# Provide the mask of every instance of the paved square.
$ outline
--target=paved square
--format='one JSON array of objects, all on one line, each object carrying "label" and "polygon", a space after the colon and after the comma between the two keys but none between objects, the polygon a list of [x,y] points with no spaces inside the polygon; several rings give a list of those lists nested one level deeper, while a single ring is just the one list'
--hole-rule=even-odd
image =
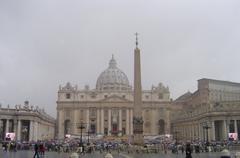
[{"label": "paved square", "polygon": [[[119,154],[115,152],[112,153],[112,154],[114,158],[160,158],[158,157],[165,158],[185,158],[185,154],[174,154],[170,153],[166,154],[161,153],[153,154],[133,154],[121,153]],[[25,151],[9,152],[5,152],[1,150],[0,151],[0,157],[3,158],[32,158],[34,153],[33,151]],[[218,152],[216,153],[208,153],[192,154],[193,158],[220,158],[221,154],[222,153]],[[70,154],[71,153],[64,153],[50,152],[46,152],[44,158],[69,158]],[[99,153],[98,151],[96,152],[91,154],[81,155],[80,158],[105,158],[103,157],[107,154],[105,153]],[[235,153],[236,152],[231,152],[233,158]]]}]

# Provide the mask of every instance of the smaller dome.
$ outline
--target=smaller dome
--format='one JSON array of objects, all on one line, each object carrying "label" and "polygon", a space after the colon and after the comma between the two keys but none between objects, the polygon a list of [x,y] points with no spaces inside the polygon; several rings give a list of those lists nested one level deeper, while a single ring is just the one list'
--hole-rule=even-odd
[{"label": "smaller dome", "polygon": [[125,73],[123,72],[118,68],[117,69],[117,65],[116,61],[112,55],[112,58],[109,63],[109,67],[104,71],[101,73],[97,80],[96,89],[101,90],[129,90],[132,88],[130,87],[128,79]]}]

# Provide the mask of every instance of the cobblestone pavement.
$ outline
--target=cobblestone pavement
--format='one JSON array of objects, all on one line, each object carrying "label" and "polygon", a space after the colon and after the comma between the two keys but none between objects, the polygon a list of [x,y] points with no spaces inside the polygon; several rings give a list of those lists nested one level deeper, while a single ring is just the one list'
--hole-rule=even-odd
[{"label": "cobblestone pavement", "polygon": [[[114,152],[112,153],[114,158],[161,158],[185,158],[185,155],[183,154],[174,154],[170,153],[166,154],[161,153],[153,154],[133,154],[121,153],[119,154]],[[9,152],[5,152],[1,150],[0,151],[0,158],[32,158],[34,153],[33,151],[25,151]],[[220,158],[221,154],[220,152],[216,153],[208,153],[192,154],[193,158]],[[69,158],[70,154],[71,153],[62,153],[50,152],[46,152],[44,158]],[[103,157],[107,154],[105,153],[103,153],[95,152],[95,153],[83,155],[80,155],[80,158],[105,158]],[[235,153],[235,152],[231,152],[232,156],[233,158]]]}]

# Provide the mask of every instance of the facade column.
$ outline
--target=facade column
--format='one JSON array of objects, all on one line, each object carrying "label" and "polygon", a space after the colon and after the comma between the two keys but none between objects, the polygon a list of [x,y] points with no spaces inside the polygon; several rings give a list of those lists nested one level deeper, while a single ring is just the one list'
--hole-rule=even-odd
[{"label": "facade column", "polygon": [[151,128],[150,133],[153,135],[157,135],[156,130],[157,129],[156,125],[155,121],[156,123],[156,117],[157,119],[156,115],[155,110],[151,110]]},{"label": "facade column", "polygon": [[130,134],[133,135],[133,109],[130,109]]},{"label": "facade column", "polygon": [[120,132],[119,135],[120,136],[122,136],[122,111],[123,110],[119,109],[119,124],[118,131]]},{"label": "facade column", "polygon": [[212,133],[212,138],[211,139],[215,141],[216,137],[215,139],[215,121],[213,119],[212,123],[211,127],[212,125],[211,129]]},{"label": "facade column", "polygon": [[192,125],[190,125],[192,124],[188,125],[190,133],[189,131],[190,134],[189,137],[189,140],[192,140],[192,133],[193,129],[192,131]]},{"label": "facade column", "polygon": [[18,120],[17,131],[17,140],[19,140],[20,142],[21,138],[21,120]]},{"label": "facade column", "polygon": [[[63,139],[64,137],[64,128],[63,123],[64,125],[63,121],[64,123],[64,115],[63,110],[59,110],[58,113],[58,139]],[[36,133],[35,131],[36,135],[35,136],[37,139],[37,133],[36,129],[37,131],[36,126],[35,129]],[[35,122],[35,126],[37,125],[37,122]]]},{"label": "facade column", "polygon": [[72,132],[75,134],[77,134],[77,130],[78,126],[77,128],[79,121],[78,122],[79,118],[79,109],[76,109],[73,111],[74,115],[73,119]]},{"label": "facade column", "polygon": [[[35,121],[34,130],[35,134],[34,135],[34,141],[37,141],[38,139],[38,132],[39,134],[38,129],[38,123],[39,122]],[[63,129],[62,128],[62,130],[63,130]]]},{"label": "facade column", "polygon": [[101,134],[105,135],[104,134],[104,109],[102,107],[101,112]]},{"label": "facade column", "polygon": [[111,109],[108,109],[108,134],[110,137],[112,129],[111,123],[112,125],[111,120]]},{"label": "facade column", "polygon": [[6,125],[5,134],[8,133],[9,133],[9,121],[10,120],[6,119]]},{"label": "facade column", "polygon": [[[238,134],[238,133],[237,120],[234,120],[234,132]],[[237,138],[238,140],[238,137]]]},{"label": "facade column", "polygon": [[100,109],[97,109],[97,134],[101,133],[100,132]]},{"label": "facade column", "polygon": [[129,135],[130,131],[129,130],[129,125],[130,127],[129,123],[130,125],[129,120],[129,109],[126,109],[126,135]]},{"label": "facade column", "polygon": [[90,108],[86,109],[86,123],[87,129],[90,133],[90,128],[89,115],[89,109]]}]

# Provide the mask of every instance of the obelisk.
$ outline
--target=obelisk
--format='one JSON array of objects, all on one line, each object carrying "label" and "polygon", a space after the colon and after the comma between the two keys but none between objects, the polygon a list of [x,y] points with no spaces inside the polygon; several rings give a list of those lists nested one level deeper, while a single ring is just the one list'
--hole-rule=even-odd
[{"label": "obelisk", "polygon": [[142,145],[144,144],[143,135],[143,126],[142,107],[142,94],[141,75],[141,71],[140,54],[140,50],[138,47],[138,33],[136,33],[136,47],[134,51],[134,99],[133,118],[133,144],[138,145]]}]

